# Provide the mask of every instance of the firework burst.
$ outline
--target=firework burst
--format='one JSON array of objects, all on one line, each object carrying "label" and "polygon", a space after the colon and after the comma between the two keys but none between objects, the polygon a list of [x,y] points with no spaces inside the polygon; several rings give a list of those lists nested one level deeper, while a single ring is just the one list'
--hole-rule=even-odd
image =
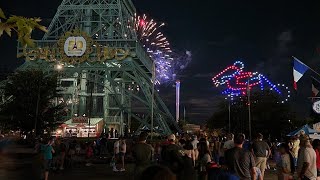
[{"label": "firework burst", "polygon": [[152,19],[149,19],[146,15],[140,16],[135,15],[133,18],[134,30],[136,31],[137,37],[144,47],[148,53],[151,59],[155,62],[156,70],[156,84],[164,84],[174,82],[176,77],[177,72],[181,71],[187,66],[191,59],[191,52],[186,50],[186,53],[182,56],[177,53],[173,53],[170,47],[170,44],[167,38],[160,30],[165,24],[163,23],[158,23]]},{"label": "firework burst", "polygon": [[172,52],[170,46],[170,44],[167,39],[164,35],[159,29],[165,25],[164,23],[158,23],[153,20],[153,19],[149,20],[146,15],[140,16],[136,16],[135,14],[134,21],[134,28],[137,33],[138,38],[144,46],[144,47],[148,48],[151,53],[157,53],[157,51],[160,51],[164,53],[164,54],[168,54]]}]

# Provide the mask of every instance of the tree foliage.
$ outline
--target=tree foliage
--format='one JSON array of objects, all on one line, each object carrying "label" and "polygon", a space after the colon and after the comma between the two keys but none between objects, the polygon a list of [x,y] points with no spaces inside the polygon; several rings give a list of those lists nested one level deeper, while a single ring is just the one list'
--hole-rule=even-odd
[{"label": "tree foliage", "polygon": [[[281,103],[281,97],[275,94],[271,91],[263,91],[261,92],[257,92],[252,94],[250,99],[251,103],[251,111],[252,133],[262,132],[266,135],[269,135],[275,137],[279,137],[284,135],[294,128],[295,118],[294,114],[290,111],[290,107],[288,103]],[[249,125],[248,122],[249,117],[248,108],[248,102],[247,97],[242,97],[232,102],[230,107],[231,111],[231,132],[243,132],[248,134]],[[228,107],[229,103],[226,101],[222,101],[219,106],[217,111],[207,121],[207,126],[212,129],[217,128],[221,128],[228,129],[229,113]]]},{"label": "tree foliage", "polygon": [[24,47],[29,46],[34,47],[34,42],[32,38],[31,40],[31,35],[34,29],[38,29],[42,31],[47,32],[47,30],[45,26],[40,25],[41,19],[39,18],[28,18],[20,16],[11,15],[8,19],[5,15],[1,8],[0,9],[0,36],[2,36],[4,32],[9,36],[11,37],[12,33],[12,31],[16,32],[18,36],[18,40],[23,46]]},{"label": "tree foliage", "polygon": [[39,70],[27,70],[25,71],[17,71],[16,73],[9,77],[7,82],[4,88],[5,96],[8,97],[12,97],[10,102],[7,103],[1,108],[2,110],[1,114],[6,117],[6,126],[12,129],[20,129],[26,132],[29,132],[33,130],[35,125],[37,113],[37,103],[38,105],[37,134],[43,132],[42,130],[49,128],[53,128],[56,124],[57,121],[61,120],[64,105],[55,106],[53,101],[57,95],[57,75],[47,75],[43,72]]}]

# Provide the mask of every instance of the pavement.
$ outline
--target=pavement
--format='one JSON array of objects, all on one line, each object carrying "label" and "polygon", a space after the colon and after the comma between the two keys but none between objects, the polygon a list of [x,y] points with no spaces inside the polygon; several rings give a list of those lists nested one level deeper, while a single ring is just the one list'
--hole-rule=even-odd
[{"label": "pavement", "polygon": [[[0,153],[0,180],[35,180],[39,179],[35,176],[40,174],[39,168],[37,168],[35,160],[32,153],[32,149],[21,145],[11,144]],[[108,163],[103,163],[93,164],[90,166],[86,166],[82,163],[83,164],[77,164],[71,169],[50,172],[49,177],[50,180],[88,180],[86,179],[95,180],[133,180],[133,164],[126,164],[126,172],[113,172],[111,168]],[[266,174],[265,180],[272,180],[277,179],[275,171],[268,171]]]}]

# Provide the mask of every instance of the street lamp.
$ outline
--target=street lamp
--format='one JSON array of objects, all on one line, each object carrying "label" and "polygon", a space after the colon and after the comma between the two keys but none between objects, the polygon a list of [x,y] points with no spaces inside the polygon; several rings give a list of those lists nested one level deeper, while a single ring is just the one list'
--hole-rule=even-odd
[{"label": "street lamp", "polygon": [[[34,126],[34,132],[37,133],[37,127],[39,112],[39,105],[41,96],[40,92],[41,94],[41,82],[39,79],[38,89],[38,93],[36,105],[35,123]],[[55,65],[54,68],[56,70],[59,72],[62,70],[63,70],[63,65],[59,63]],[[44,75],[44,78],[48,76],[47,74],[45,77]]]},{"label": "street lamp", "polygon": [[155,102],[154,97],[155,82],[156,78],[155,80],[156,73],[155,75],[156,71],[155,63],[153,60],[152,69],[152,92],[151,96],[152,94],[151,101],[152,101],[151,104],[152,102],[151,107],[151,139],[153,139],[153,134],[154,118],[154,100]]},{"label": "street lamp", "polygon": [[57,63],[58,64],[54,65],[54,69],[59,72],[60,71],[62,71],[64,67],[63,64]]}]

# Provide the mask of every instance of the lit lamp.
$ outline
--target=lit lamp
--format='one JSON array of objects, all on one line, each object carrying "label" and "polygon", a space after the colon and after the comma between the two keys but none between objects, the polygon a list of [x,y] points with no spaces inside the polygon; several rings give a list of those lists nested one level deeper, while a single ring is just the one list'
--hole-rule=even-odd
[{"label": "lit lamp", "polygon": [[57,64],[56,66],[55,64],[55,69],[59,71],[61,71],[63,69],[63,65],[61,64]]}]

